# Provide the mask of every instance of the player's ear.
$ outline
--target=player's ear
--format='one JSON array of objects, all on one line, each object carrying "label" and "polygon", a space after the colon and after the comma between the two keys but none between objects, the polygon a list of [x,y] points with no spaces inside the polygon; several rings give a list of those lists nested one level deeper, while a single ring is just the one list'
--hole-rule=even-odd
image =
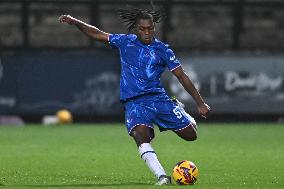
[{"label": "player's ear", "polygon": [[138,32],[138,24],[136,23],[133,28],[133,31],[136,35]]}]

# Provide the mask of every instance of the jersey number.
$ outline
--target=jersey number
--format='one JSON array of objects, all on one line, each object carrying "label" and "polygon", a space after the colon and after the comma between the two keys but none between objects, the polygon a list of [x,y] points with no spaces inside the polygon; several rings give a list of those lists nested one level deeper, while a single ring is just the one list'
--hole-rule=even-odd
[{"label": "jersey number", "polygon": [[182,118],[182,114],[181,110],[177,105],[173,110],[174,113],[178,119]]}]

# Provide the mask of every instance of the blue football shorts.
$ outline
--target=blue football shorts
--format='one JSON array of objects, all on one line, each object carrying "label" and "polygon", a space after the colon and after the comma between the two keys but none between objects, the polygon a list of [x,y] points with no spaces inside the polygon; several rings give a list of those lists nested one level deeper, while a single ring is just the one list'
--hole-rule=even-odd
[{"label": "blue football shorts", "polygon": [[128,132],[130,134],[134,128],[138,125],[144,125],[154,129],[153,124],[157,125],[160,131],[171,130],[176,131],[181,130],[187,127],[193,127],[196,131],[196,123],[194,119],[190,115],[186,113],[184,109],[170,99],[166,94],[162,93],[155,94],[148,94],[137,97],[128,101],[124,103],[125,115],[125,120]]}]

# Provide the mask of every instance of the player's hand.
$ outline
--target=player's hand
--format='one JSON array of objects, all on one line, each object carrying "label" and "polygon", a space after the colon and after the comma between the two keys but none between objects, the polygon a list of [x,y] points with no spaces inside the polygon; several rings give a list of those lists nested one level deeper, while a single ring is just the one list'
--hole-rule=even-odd
[{"label": "player's hand", "polygon": [[69,15],[61,15],[58,19],[60,23],[67,23],[71,25],[73,25],[79,22],[78,21],[78,20]]},{"label": "player's hand", "polygon": [[206,119],[208,116],[210,109],[210,107],[205,103],[198,106],[198,112],[201,116],[202,118]]}]

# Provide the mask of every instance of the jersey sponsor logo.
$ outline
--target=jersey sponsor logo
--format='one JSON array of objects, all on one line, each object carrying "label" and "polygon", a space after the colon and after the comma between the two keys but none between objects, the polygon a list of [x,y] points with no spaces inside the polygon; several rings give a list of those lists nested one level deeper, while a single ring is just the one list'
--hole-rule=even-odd
[{"label": "jersey sponsor logo", "polygon": [[171,56],[173,57],[170,57],[170,61],[174,61],[175,60],[175,56]]}]

